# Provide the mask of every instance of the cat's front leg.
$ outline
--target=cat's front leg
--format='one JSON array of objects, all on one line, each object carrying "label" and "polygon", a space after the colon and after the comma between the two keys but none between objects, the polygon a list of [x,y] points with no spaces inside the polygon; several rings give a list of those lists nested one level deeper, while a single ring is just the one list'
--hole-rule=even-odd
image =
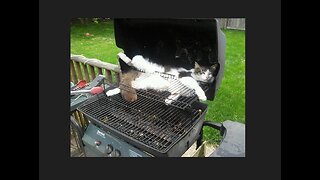
[{"label": "cat's front leg", "polygon": [[196,80],[191,77],[184,77],[179,79],[182,84],[191,89],[195,90],[195,92],[199,99],[200,100],[204,101],[208,99],[207,98],[204,91],[203,90],[199,85]]},{"label": "cat's front leg", "polygon": [[199,87],[195,89],[195,92],[198,96],[199,100],[206,101],[207,99],[207,98],[204,91],[203,90],[200,86]]}]

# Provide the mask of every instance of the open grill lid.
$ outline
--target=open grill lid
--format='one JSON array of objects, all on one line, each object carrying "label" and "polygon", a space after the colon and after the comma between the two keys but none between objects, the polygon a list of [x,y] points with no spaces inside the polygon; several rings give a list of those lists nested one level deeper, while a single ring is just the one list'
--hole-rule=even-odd
[{"label": "open grill lid", "polygon": [[203,66],[210,66],[217,62],[219,63],[217,74],[215,80],[211,83],[205,85],[207,100],[213,100],[216,92],[220,84],[223,75],[225,60],[225,37],[218,24],[215,19],[114,19],[114,28],[116,45],[123,50],[126,55],[131,58],[138,54],[148,58],[154,62],[160,64],[175,67],[183,67],[187,69],[190,69],[194,67],[194,61],[196,61]]}]

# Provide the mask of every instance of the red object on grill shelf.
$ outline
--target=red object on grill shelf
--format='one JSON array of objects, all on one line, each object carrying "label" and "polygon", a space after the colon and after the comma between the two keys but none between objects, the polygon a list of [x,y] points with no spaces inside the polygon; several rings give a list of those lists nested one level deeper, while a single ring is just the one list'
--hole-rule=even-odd
[{"label": "red object on grill shelf", "polygon": [[93,95],[102,93],[104,91],[103,87],[99,86],[95,87],[94,87],[88,90],[83,90],[71,91],[71,95],[79,94],[84,93],[89,93],[93,94]]}]

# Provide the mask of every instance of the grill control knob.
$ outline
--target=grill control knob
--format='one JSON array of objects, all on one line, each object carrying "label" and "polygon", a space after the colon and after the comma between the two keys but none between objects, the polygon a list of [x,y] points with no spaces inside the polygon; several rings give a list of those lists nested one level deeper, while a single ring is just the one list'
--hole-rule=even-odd
[{"label": "grill control knob", "polygon": [[116,149],[117,150],[115,150],[111,153],[111,157],[120,157],[121,155],[120,151]]},{"label": "grill control knob", "polygon": [[109,143],[106,147],[106,153],[109,154],[113,151],[113,146],[110,144]]},{"label": "grill control knob", "polygon": [[95,141],[95,145],[98,146],[101,144],[101,141]]}]

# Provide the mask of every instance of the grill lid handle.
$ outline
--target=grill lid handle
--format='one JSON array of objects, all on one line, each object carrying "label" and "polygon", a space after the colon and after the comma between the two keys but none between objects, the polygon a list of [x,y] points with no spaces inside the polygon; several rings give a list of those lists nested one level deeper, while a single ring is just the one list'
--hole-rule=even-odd
[{"label": "grill lid handle", "polygon": [[245,125],[241,123],[233,121],[228,120],[221,123],[220,123],[209,121],[204,121],[203,126],[208,126],[217,130],[219,130],[223,138],[219,146],[213,153],[208,156],[211,157],[245,157]]}]

